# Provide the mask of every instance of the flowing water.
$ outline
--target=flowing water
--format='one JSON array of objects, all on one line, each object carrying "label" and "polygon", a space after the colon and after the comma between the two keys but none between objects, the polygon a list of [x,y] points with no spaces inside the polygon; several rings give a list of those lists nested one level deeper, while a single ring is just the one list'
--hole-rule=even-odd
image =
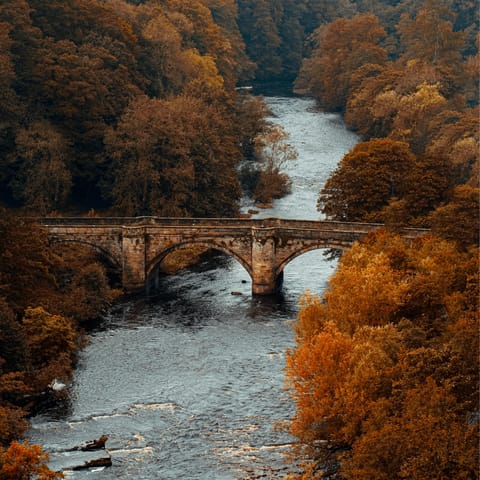
[{"label": "flowing water", "polygon": [[[283,459],[293,439],[277,426],[293,415],[294,407],[284,384],[285,351],[294,344],[291,323],[298,311],[298,300],[306,289],[320,295],[336,265],[319,250],[302,255],[285,268],[282,293],[275,297],[251,297],[251,280],[241,265],[231,258],[220,256],[172,276],[163,278],[159,295],[149,299],[135,298],[119,303],[92,334],[89,344],[82,352],[72,385],[68,386],[68,401],[34,417],[29,435],[31,441],[42,444],[51,456],[51,468],[63,469],[83,463],[82,454],[68,450],[104,434],[108,435],[107,449],[113,461],[112,467],[64,472],[68,478],[83,479],[187,480],[283,478],[289,468]],[[357,141],[357,137],[346,129],[339,116],[318,112],[311,98],[265,97],[273,113],[273,121],[283,126],[290,135],[289,141],[300,155],[287,169],[293,183],[292,194],[274,203],[273,208],[259,212],[256,216],[307,219],[319,219],[315,204],[319,190],[340,159]],[[242,209],[251,209],[252,205],[246,199]]]}]

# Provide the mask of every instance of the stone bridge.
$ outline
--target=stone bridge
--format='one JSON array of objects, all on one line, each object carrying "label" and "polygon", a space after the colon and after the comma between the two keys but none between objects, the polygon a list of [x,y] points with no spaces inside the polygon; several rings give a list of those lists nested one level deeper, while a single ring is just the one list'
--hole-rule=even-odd
[{"label": "stone bridge", "polygon": [[[380,224],[354,223],[323,221],[290,220],[274,218],[262,219],[225,218],[221,219],[136,217],[120,218],[96,217],[68,218],[57,217],[40,219],[39,223],[46,228],[51,242],[75,242],[90,245],[108,259],[110,263],[120,271],[124,290],[130,292],[145,288],[154,277],[162,260],[173,251],[191,245],[200,245],[223,252],[237,260],[248,272],[252,280],[252,293],[262,295],[274,293],[282,280],[284,267],[299,255],[312,250],[322,248],[346,249],[372,231],[384,227]],[[400,232],[404,237],[412,239],[429,231],[405,228]]]}]

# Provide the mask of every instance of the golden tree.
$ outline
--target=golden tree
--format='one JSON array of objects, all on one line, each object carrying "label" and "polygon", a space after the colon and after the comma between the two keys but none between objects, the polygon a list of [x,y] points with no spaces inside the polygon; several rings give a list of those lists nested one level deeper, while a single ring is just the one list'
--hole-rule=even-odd
[{"label": "golden tree", "polygon": [[61,472],[55,472],[49,469],[46,463],[49,458],[48,453],[43,452],[39,445],[31,445],[26,442],[24,443],[13,442],[6,451],[0,453],[0,477],[3,480],[53,480],[65,477]]}]

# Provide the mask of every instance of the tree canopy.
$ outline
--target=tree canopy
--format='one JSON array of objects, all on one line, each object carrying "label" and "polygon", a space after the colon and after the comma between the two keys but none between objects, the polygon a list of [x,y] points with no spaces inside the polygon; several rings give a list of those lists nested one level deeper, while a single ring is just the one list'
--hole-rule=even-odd
[{"label": "tree canopy", "polygon": [[[43,214],[75,208],[86,212],[93,208],[114,208],[119,214],[195,215],[218,216],[236,214],[240,192],[236,167],[242,156],[240,145],[256,119],[247,115],[242,105],[246,98],[235,91],[236,84],[252,72],[253,63],[247,59],[244,43],[237,25],[238,8],[231,2],[131,2],[124,0],[77,0],[47,2],[24,0],[17,2],[5,1],[0,8],[0,24],[2,68],[2,125],[0,129],[0,183],[3,200],[12,205],[23,205],[35,213]],[[124,194],[119,177],[131,179],[136,168],[150,176],[149,186],[139,184],[128,198],[118,199]],[[164,118],[156,127],[149,125],[141,135],[135,125],[144,121]],[[130,131],[131,141],[138,146],[127,147],[125,141],[115,142],[115,137]],[[143,154],[140,143],[150,142],[150,158],[139,159]],[[222,179],[210,175],[212,171],[222,172]],[[189,107],[195,116],[188,123]],[[161,155],[153,164],[152,155]],[[181,144],[184,152],[174,151]]]},{"label": "tree canopy", "polygon": [[305,295],[295,327],[297,345],[287,355],[287,375],[297,408],[290,431],[300,439],[298,455],[308,454],[304,480],[331,474],[354,480],[478,478],[478,352],[479,130],[479,8],[472,0],[190,0],[3,0],[0,5],[0,203],[20,211],[0,209],[0,479],[62,478],[46,467],[47,457],[39,447],[17,442],[28,427],[29,405],[25,400],[47,390],[53,379],[70,379],[82,341],[81,325],[106,310],[118,294],[94,251],[75,245],[49,245],[44,231],[24,216],[72,213],[179,216],[232,216],[238,214],[241,192],[238,167],[243,158],[260,160],[253,195],[267,201],[288,191],[289,181],[280,164],[295,157],[282,130],[266,120],[268,112],[262,98],[238,92],[237,87],[276,81],[315,97],[320,108],[339,112],[363,140],[346,154],[319,194],[318,207],[329,219],[382,222],[392,231],[407,225],[430,226],[432,235],[408,244],[392,233],[380,232],[345,253],[323,299]]},{"label": "tree canopy", "polygon": [[476,478],[478,463],[478,426],[472,420],[478,410],[478,249],[467,254],[459,252],[453,244],[430,237],[420,239],[410,244],[392,234],[380,232],[345,253],[322,301],[307,294],[303,299],[295,328],[297,345],[287,355],[287,376],[297,408],[290,431],[301,440],[301,449],[311,459],[310,474],[291,478],[321,478],[322,473],[331,474],[336,471],[345,479],[423,479]]}]

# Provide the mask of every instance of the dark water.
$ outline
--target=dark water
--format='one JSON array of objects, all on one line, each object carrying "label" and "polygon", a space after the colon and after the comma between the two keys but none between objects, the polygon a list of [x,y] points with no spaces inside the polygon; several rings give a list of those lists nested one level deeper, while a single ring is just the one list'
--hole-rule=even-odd
[{"label": "dark water", "polygon": [[[320,295],[337,264],[326,259],[320,250],[299,257],[286,267],[282,295],[272,298],[251,297],[251,280],[241,265],[232,259],[220,256],[197,267],[163,279],[160,294],[156,298],[132,300],[119,304],[91,336],[91,341],[82,353],[73,383],[69,388],[69,402],[33,418],[30,440],[42,444],[51,454],[51,468],[62,469],[84,462],[77,452],[65,452],[70,448],[105,434],[109,436],[107,447],[113,461],[112,467],[65,473],[67,477],[78,479],[215,479],[224,480],[284,477],[288,470],[284,455],[293,439],[275,427],[277,423],[290,417],[295,410],[284,385],[285,350],[293,344],[291,321],[297,316],[299,296],[307,289]],[[320,218],[315,206],[319,189],[345,152],[355,144],[358,138],[346,129],[338,116],[320,113],[315,110],[313,101],[301,98],[269,97],[268,101],[278,122],[291,134],[290,143],[296,147],[300,158],[288,168],[294,184],[292,194],[275,203],[274,208],[257,215],[310,219]],[[246,199],[244,209],[252,208]]]}]

